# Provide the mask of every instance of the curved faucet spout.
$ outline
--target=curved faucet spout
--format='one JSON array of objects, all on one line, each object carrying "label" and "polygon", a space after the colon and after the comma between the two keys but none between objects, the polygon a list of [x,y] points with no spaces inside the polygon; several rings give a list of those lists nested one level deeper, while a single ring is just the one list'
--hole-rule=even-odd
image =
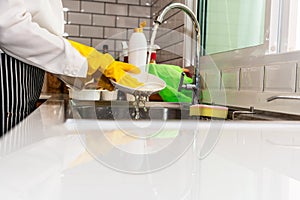
[{"label": "curved faucet spout", "polygon": [[200,103],[200,57],[201,53],[200,51],[201,47],[200,38],[200,26],[196,16],[192,10],[190,8],[183,4],[179,3],[172,3],[165,8],[157,18],[154,22],[159,25],[162,24],[163,20],[165,16],[170,10],[175,9],[179,9],[183,11],[192,19],[194,25],[195,33],[196,31],[196,36],[195,40],[196,40],[195,50],[194,79],[194,86],[192,87],[182,87],[182,85],[179,85],[179,88],[183,88],[185,89],[192,90],[193,91],[193,95],[192,104],[196,104]]},{"label": "curved faucet spout", "polygon": [[159,23],[160,24],[162,23],[165,16],[171,9],[179,9],[183,11],[193,20],[195,27],[196,31],[199,32],[200,32],[200,26],[199,24],[196,16],[190,8],[183,4],[179,3],[173,3],[166,7],[157,18],[155,22]]}]

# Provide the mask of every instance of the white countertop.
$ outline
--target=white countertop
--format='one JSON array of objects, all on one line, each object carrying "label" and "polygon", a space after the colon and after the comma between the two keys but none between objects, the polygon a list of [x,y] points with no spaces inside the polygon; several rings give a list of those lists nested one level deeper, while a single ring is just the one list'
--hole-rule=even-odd
[{"label": "white countertop", "polygon": [[63,101],[50,99],[40,107],[19,125],[0,140],[0,195],[1,199],[43,200],[70,199],[74,200],[85,199],[91,200],[96,199],[118,199],[175,200],[179,199],[206,200],[300,200],[300,123],[296,122],[218,121],[195,122],[191,121],[146,122],[128,121],[64,120],[64,110]]}]

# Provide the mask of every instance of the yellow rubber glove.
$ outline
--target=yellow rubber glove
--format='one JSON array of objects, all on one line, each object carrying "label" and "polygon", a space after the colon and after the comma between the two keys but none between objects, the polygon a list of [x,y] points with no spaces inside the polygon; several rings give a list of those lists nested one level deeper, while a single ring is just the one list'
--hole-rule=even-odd
[{"label": "yellow rubber glove", "polygon": [[129,72],[137,74],[140,73],[140,69],[131,64],[121,62],[117,61],[115,61],[107,67],[104,73],[104,74],[106,77],[114,79],[117,83],[127,86],[131,87],[132,88],[136,88],[143,85],[144,84],[140,82],[135,78],[134,78],[125,72]]},{"label": "yellow rubber glove", "polygon": [[117,61],[115,61],[113,57],[109,54],[103,54],[97,51],[95,48],[91,47],[69,40],[69,41],[73,47],[77,49],[80,53],[82,55],[87,58],[88,64],[88,75],[93,75],[98,70],[104,75],[107,77],[112,79],[118,83],[127,86],[134,88],[136,88],[143,85],[143,83],[139,82],[139,81],[128,74],[126,74],[126,72],[130,72],[138,74],[141,71],[135,66],[130,64]]},{"label": "yellow rubber glove", "polygon": [[110,81],[106,76],[100,76],[100,78],[95,81],[97,82],[92,82],[85,84],[84,88],[87,89],[105,89],[111,91],[113,91],[115,89],[111,82]]}]

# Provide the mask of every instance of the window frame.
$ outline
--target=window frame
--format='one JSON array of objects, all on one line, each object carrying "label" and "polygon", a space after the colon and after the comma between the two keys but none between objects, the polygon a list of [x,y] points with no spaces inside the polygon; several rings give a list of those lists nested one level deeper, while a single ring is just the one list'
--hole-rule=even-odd
[{"label": "window frame", "polygon": [[[265,10],[265,14],[264,35],[264,39],[263,44],[258,45],[239,49],[231,50],[223,52],[215,53],[207,55],[205,55],[202,51],[202,56],[210,56],[224,54],[232,55],[233,54],[237,54],[237,56],[241,55],[254,54],[257,56],[259,55],[263,55],[268,51],[269,47],[270,20],[271,10],[271,0],[266,0]],[[201,16],[205,19],[203,20],[206,21],[206,16],[205,12],[206,8],[204,7],[208,6],[206,4],[207,0],[205,0],[201,1],[202,4],[200,5],[198,0],[197,10],[200,11],[200,10],[202,11],[197,13],[199,20]],[[205,39],[206,32],[204,23],[200,25],[202,29],[201,32],[201,44],[204,49],[206,45],[205,42],[206,37]]]},{"label": "window frame", "polygon": [[[281,46],[284,41],[280,38],[286,36],[281,33],[277,31],[274,36],[269,32],[274,30],[270,30],[271,17],[272,11],[271,13],[272,5],[272,0],[266,0],[265,11],[265,17],[264,43],[260,45],[239,49],[207,55],[201,55],[200,62],[201,70],[211,69],[212,66],[215,66],[221,70],[226,68],[239,67],[247,67],[256,65],[266,65],[271,63],[286,62],[300,62],[300,50],[285,52],[279,50],[278,45],[276,51],[271,53],[270,50],[270,37],[275,37],[277,44],[281,44]],[[281,15],[279,20],[276,24],[276,29],[281,31],[282,27],[281,24],[286,22],[287,18],[288,12],[284,13],[281,8],[278,12],[282,14]],[[199,8],[199,1],[197,1],[197,11]],[[287,0],[278,0],[276,1],[283,2]]]}]

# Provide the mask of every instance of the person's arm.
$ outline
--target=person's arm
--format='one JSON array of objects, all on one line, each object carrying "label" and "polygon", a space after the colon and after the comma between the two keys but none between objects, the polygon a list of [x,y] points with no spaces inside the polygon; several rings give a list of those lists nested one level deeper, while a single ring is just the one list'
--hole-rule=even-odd
[{"label": "person's arm", "polygon": [[36,23],[32,21],[32,17],[26,8],[23,0],[0,0],[0,47],[4,52],[17,58],[26,63],[34,65],[47,71],[52,73],[76,77],[85,77],[87,72],[88,67],[86,58],[81,55],[68,41],[61,36],[58,36],[41,27]]}]

